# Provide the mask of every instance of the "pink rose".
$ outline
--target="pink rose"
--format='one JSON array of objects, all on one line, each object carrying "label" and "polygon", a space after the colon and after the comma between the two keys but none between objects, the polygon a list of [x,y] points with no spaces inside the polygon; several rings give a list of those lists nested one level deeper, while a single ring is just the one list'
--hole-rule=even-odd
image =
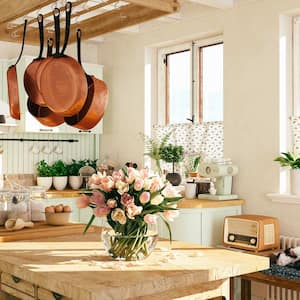
[{"label": "pink rose", "polygon": [[144,185],[144,181],[142,179],[138,178],[137,178],[134,183],[134,189],[137,191],[141,191]]},{"label": "pink rose", "polygon": [[109,192],[113,189],[115,184],[113,178],[110,176],[106,176],[106,177],[102,179],[100,186],[101,189],[105,192]]},{"label": "pink rose", "polygon": [[163,213],[164,216],[167,221],[173,222],[175,218],[177,218],[179,215],[179,211],[177,210],[165,210]]},{"label": "pink rose", "polygon": [[93,196],[90,197],[90,201],[91,203],[95,203],[98,206],[103,206],[105,203],[105,198],[103,194],[102,192],[101,194],[101,192],[97,190],[93,190]]},{"label": "pink rose", "polygon": [[90,199],[89,197],[85,195],[81,195],[77,200],[77,207],[80,208],[84,208],[88,207],[89,203],[90,203]]},{"label": "pink rose", "polygon": [[141,214],[141,213],[143,209],[141,206],[137,206],[134,204],[132,204],[126,207],[127,216],[131,219],[134,219],[134,217],[140,214]]},{"label": "pink rose", "polygon": [[142,192],[139,198],[140,202],[143,204],[144,204],[150,201],[150,193],[148,192]]},{"label": "pink rose", "polygon": [[157,223],[157,216],[152,214],[146,214],[144,217],[144,221],[148,224],[152,225]]},{"label": "pink rose", "polygon": [[119,208],[117,208],[113,210],[111,216],[113,221],[118,222],[123,225],[126,223],[127,219],[123,210]]},{"label": "pink rose", "polygon": [[126,207],[132,204],[134,204],[134,197],[133,197],[129,194],[128,193],[124,193],[121,197],[121,204],[125,206]]},{"label": "pink rose", "polygon": [[100,206],[102,207],[97,207],[93,209],[93,214],[97,217],[103,217],[107,216],[110,212],[110,208],[107,206]]},{"label": "pink rose", "polygon": [[106,204],[108,204],[106,205],[110,208],[114,208],[117,207],[117,203],[115,199],[109,199]]},{"label": "pink rose", "polygon": [[154,177],[152,180],[151,188],[150,189],[151,193],[155,192],[161,189],[163,185],[162,180],[158,177]]},{"label": "pink rose", "polygon": [[124,174],[122,170],[118,170],[120,171],[114,171],[112,175],[113,180],[116,182],[124,179]]}]

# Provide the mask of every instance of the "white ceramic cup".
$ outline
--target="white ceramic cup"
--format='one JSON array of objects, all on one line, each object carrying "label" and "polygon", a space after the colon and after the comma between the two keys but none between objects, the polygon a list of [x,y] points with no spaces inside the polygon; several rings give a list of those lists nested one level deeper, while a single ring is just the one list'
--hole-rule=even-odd
[{"label": "white ceramic cup", "polygon": [[196,194],[197,184],[195,183],[186,183],[185,186],[185,198],[188,199],[192,199],[196,198]]}]

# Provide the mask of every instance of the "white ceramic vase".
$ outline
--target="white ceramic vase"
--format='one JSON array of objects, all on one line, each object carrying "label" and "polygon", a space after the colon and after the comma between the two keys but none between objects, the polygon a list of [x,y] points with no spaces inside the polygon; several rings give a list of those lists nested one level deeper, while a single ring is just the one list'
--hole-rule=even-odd
[{"label": "white ceramic vase", "polygon": [[53,184],[55,189],[58,190],[64,190],[66,188],[68,181],[68,176],[56,176],[54,177],[53,178]]},{"label": "white ceramic vase", "polygon": [[300,195],[300,169],[292,169],[291,172],[291,194],[296,195]]},{"label": "white ceramic vase", "polygon": [[53,180],[52,177],[37,177],[37,185],[40,186],[44,187],[47,191],[48,190],[51,188]]},{"label": "white ceramic vase", "polygon": [[83,180],[82,176],[69,176],[69,183],[70,187],[74,190],[76,190],[80,189],[81,186],[83,182]]}]

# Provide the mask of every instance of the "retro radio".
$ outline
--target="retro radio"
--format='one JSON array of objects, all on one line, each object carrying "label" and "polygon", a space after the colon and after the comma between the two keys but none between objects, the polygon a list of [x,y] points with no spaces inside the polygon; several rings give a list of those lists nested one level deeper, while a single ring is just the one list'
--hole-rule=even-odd
[{"label": "retro radio", "polygon": [[278,219],[271,217],[267,216],[253,215],[237,215],[235,216],[231,216],[225,217],[224,224],[224,236],[223,240],[225,246],[242,249],[256,251],[260,251],[277,248],[279,247],[279,226]]}]

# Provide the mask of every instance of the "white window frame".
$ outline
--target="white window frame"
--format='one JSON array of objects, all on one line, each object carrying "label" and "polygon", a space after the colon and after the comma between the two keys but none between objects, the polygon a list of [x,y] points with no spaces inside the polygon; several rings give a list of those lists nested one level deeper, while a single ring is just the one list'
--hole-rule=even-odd
[{"label": "white window frame", "polygon": [[157,120],[158,124],[166,125],[166,99],[167,101],[166,92],[166,68],[164,62],[168,54],[170,54],[187,50],[191,50],[191,78],[194,78],[194,84],[191,80],[191,93],[190,102],[192,110],[192,115],[186,118],[191,118],[193,114],[195,118],[194,121],[199,122],[200,101],[199,97],[200,83],[199,79],[200,77],[199,48],[209,46],[216,44],[223,43],[223,36],[219,35],[213,37],[182,43],[171,46],[158,49],[158,60],[157,64],[158,76],[157,75],[158,80],[157,89],[158,87]]}]

